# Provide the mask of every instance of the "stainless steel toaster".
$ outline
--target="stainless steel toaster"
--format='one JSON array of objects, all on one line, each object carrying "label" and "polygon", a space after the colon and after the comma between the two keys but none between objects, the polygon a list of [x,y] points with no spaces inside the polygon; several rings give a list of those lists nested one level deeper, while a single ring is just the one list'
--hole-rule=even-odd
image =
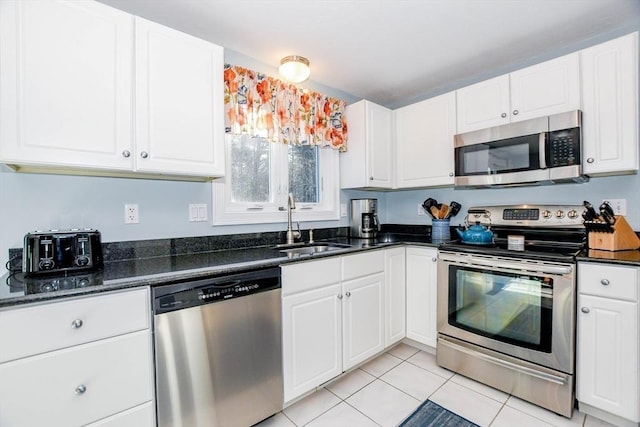
[{"label": "stainless steel toaster", "polygon": [[23,272],[28,276],[57,273],[64,273],[78,271],[97,270],[103,268],[103,258],[100,232],[94,229],[72,229],[66,230],[35,231],[24,235],[23,258]]}]

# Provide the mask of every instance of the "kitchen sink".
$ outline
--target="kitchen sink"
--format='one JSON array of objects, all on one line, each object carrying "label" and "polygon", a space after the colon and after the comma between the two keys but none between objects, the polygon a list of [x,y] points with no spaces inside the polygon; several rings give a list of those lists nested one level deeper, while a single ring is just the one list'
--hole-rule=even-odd
[{"label": "kitchen sink", "polygon": [[351,245],[345,244],[321,242],[323,243],[303,244],[278,245],[274,248],[285,254],[286,253],[289,258],[295,258],[305,256],[309,256],[317,253],[321,253],[330,251],[343,250],[351,247]]}]

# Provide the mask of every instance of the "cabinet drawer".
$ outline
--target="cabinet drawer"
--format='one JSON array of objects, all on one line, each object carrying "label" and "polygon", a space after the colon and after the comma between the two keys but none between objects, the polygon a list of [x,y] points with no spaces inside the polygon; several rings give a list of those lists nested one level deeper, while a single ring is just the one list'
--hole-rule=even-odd
[{"label": "cabinet drawer", "polygon": [[20,358],[89,342],[126,333],[149,328],[149,312],[150,306],[148,289],[144,288],[60,302],[56,302],[0,311],[0,363]]},{"label": "cabinet drawer", "polygon": [[281,268],[282,272],[282,296],[313,289],[340,282],[341,270],[340,257],[331,257],[329,258],[307,262],[303,262],[290,265],[286,265]]},{"label": "cabinet drawer", "polygon": [[384,250],[377,250],[375,251],[369,251],[352,255],[344,256],[342,259],[342,280],[348,280],[384,271]]},{"label": "cabinet drawer", "polygon": [[633,267],[625,267],[608,265],[596,263],[579,263],[578,268],[578,289],[579,293],[594,295],[631,301],[637,301],[638,287],[638,269]]},{"label": "cabinet drawer", "polygon": [[154,427],[154,408],[151,401],[144,404],[91,424],[87,425],[87,427]]},{"label": "cabinet drawer", "polygon": [[[147,330],[14,361],[0,364],[0,425],[9,427],[16,426],[35,426],[64,427],[84,425],[152,400],[152,373],[150,331]],[[79,390],[81,386],[85,387],[84,393]]]}]

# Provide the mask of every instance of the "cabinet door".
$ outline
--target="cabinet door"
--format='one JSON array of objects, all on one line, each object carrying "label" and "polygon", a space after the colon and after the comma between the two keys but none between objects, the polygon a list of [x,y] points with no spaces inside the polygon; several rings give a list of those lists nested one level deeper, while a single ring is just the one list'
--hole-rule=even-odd
[{"label": "cabinet door", "polygon": [[[94,342],[70,348],[0,364],[0,426],[41,426],[62,427],[83,425],[153,400],[153,371],[150,330],[146,330]],[[37,401],[37,411],[33,406]]]},{"label": "cabinet door", "polygon": [[130,171],[133,159],[122,155],[132,147],[133,16],[96,2],[73,1],[1,1],[0,6],[0,61],[2,68],[0,79],[0,155],[2,162],[37,165],[95,167]]},{"label": "cabinet door", "polygon": [[583,169],[586,174],[610,174],[634,172],[638,169],[638,34],[637,32],[624,37],[580,51],[581,60],[583,101]]},{"label": "cabinet door", "polygon": [[510,122],[510,96],[509,75],[504,75],[491,79],[460,89],[456,91],[457,109],[457,133],[462,133],[508,123]]},{"label": "cabinet door", "polygon": [[369,187],[392,188],[392,145],[391,110],[368,101],[363,100],[347,106],[347,118],[349,122],[349,145],[347,151],[340,154],[341,188],[364,188]]},{"label": "cabinet door", "polygon": [[385,345],[384,330],[384,272],[371,275],[342,283],[343,295],[343,370],[347,370],[383,350]]},{"label": "cabinet door", "polygon": [[136,31],[136,168],[141,171],[199,176],[221,176],[224,172],[223,75],[223,49],[216,45],[155,23],[137,17],[135,21]]},{"label": "cabinet door", "polygon": [[405,273],[405,248],[393,248],[385,251],[385,339],[385,347],[388,347],[401,340],[406,337],[406,296]]},{"label": "cabinet door", "polygon": [[579,401],[624,418],[636,422],[640,421],[638,370],[638,309],[636,303],[580,294],[578,300],[577,345],[577,397]]},{"label": "cabinet door", "polygon": [[446,94],[399,109],[394,112],[395,117],[397,165],[397,188],[408,188],[453,185],[454,179],[454,149],[453,142],[455,131],[455,92]]},{"label": "cabinet door", "polygon": [[342,293],[340,283],[318,289],[284,297],[282,302],[283,318],[283,359],[284,397],[285,403],[299,396],[334,377],[342,373]]},{"label": "cabinet door", "polygon": [[152,402],[149,402],[144,404],[88,425],[86,427],[152,427],[155,425],[154,412],[154,406]]},{"label": "cabinet door", "polygon": [[579,55],[575,53],[516,71],[510,74],[511,109],[509,113],[511,122],[519,121],[580,109],[580,88]]},{"label": "cabinet door", "polygon": [[436,346],[436,299],[437,277],[437,250],[433,248],[427,248],[407,247],[406,252],[406,274],[407,296],[407,337],[421,343],[434,347]]}]

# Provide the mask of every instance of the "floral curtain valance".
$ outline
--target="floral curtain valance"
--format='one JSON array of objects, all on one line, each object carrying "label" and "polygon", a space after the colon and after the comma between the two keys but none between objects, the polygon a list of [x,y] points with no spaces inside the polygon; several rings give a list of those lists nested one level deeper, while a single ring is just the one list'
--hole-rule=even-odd
[{"label": "floral curtain valance", "polygon": [[224,76],[225,90],[225,131],[229,134],[258,136],[276,142],[295,145],[310,145],[333,148],[346,152],[347,144],[347,126],[345,114],[346,102],[341,100],[308,90],[242,67],[225,64]]}]

